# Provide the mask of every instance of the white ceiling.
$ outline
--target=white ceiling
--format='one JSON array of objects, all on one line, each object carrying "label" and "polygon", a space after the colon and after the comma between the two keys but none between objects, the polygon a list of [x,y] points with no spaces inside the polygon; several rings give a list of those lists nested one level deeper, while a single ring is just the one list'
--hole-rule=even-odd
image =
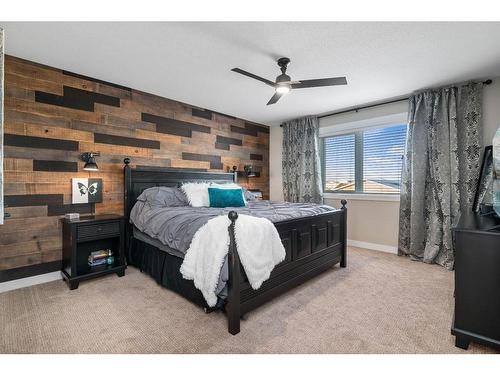
[{"label": "white ceiling", "polygon": [[[500,76],[500,23],[390,23],[298,22],[194,23],[36,23],[0,22],[6,33],[6,53],[19,57],[86,75],[265,124],[277,124],[284,120],[310,114],[318,114],[357,105],[401,96],[422,88],[469,80]],[[348,86],[316,88],[296,90],[271,107],[265,105],[274,92],[269,86],[229,71],[236,66],[272,80],[280,73],[275,60],[283,55],[292,59],[287,73],[294,79],[310,79],[346,75]]]}]

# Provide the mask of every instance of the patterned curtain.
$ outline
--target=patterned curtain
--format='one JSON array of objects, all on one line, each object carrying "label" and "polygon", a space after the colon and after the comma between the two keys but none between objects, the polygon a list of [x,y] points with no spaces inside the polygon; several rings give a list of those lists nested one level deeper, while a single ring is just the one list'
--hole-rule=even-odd
[{"label": "patterned curtain", "polygon": [[317,118],[310,116],[289,121],[282,124],[283,130],[283,153],[282,166],[284,197],[287,202],[301,202],[322,203],[322,191],[320,161],[319,148],[319,122]]},{"label": "patterned curtain", "polygon": [[472,83],[464,86],[425,91],[413,95],[409,100],[409,120],[408,133],[403,165],[400,206],[399,245],[398,253],[428,263],[436,263],[450,269],[454,266],[454,256],[451,233],[451,227],[455,224],[461,212],[471,211],[480,170],[482,147],[481,108],[482,84]]}]

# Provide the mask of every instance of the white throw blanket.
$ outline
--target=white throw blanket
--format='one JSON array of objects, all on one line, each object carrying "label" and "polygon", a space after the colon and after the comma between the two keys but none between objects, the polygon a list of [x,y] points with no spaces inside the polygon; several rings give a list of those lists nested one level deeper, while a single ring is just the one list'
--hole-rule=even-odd
[{"label": "white throw blanket", "polygon": [[[209,306],[215,306],[217,299],[215,292],[223,264],[229,249],[230,242],[228,228],[231,223],[228,217],[224,215],[211,219],[195,233],[180,270],[185,279],[193,280],[196,287],[201,291]],[[235,223],[235,235],[237,251],[246,274],[253,289],[258,289],[264,281],[268,279],[274,267],[285,259],[286,254],[279,235],[273,223],[266,219],[245,215],[239,215]]]}]

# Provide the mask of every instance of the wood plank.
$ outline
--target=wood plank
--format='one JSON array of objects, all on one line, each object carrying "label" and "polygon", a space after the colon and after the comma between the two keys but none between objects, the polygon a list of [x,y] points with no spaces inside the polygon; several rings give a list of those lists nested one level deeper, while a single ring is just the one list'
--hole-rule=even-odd
[{"label": "wood plank", "polygon": [[59,216],[67,214],[65,213],[70,213],[89,214],[93,212],[93,204],[58,204],[52,205],[48,205],[48,216]]},{"label": "wood plank", "polygon": [[136,130],[123,127],[110,125],[106,124],[105,126],[100,123],[94,123],[82,121],[71,121],[71,129],[79,130],[90,134],[90,138],[86,141],[90,142],[94,141],[93,137],[93,133],[100,133],[112,135],[132,137],[136,136]]},{"label": "wood plank", "polygon": [[62,83],[66,86],[92,91],[103,94],[116,97],[123,99],[131,99],[131,89],[100,80],[73,73],[67,71],[63,71],[62,78]]},{"label": "wood plank", "polygon": [[[47,216],[47,206],[28,206],[24,207],[10,207],[5,210],[11,215],[9,220],[12,219],[26,218],[35,217],[43,217]],[[4,240],[5,233],[0,239],[0,241]],[[32,232],[31,228],[29,231]],[[59,229],[56,230],[59,231]]]},{"label": "wood plank", "polygon": [[61,161],[41,160],[33,160],[33,170],[36,171],[62,172],[78,172],[78,163],[76,162]]},{"label": "wood plank", "polygon": [[74,151],[78,150],[78,142],[74,141],[59,139],[39,137],[26,136],[10,134],[4,134],[4,144],[8,146],[25,147],[35,148],[52,149],[59,150]]},{"label": "wood plank", "polygon": [[86,121],[91,122],[98,122],[101,116],[99,113],[95,112],[82,111],[64,107],[25,100],[14,98],[5,98],[4,105],[10,110],[21,112],[30,112],[37,115],[56,117],[65,117],[69,119]]},{"label": "wood plank", "polygon": [[160,149],[160,142],[158,141],[146,139],[126,137],[106,134],[98,133],[94,133],[94,143],[102,143],[114,145],[128,146],[133,147],[145,148],[156,149]]},{"label": "wood plank", "polygon": [[60,70],[52,68],[46,67],[30,62],[26,60],[23,60],[6,55],[5,64],[5,70],[17,75],[32,79],[50,82],[61,82],[62,74]]},{"label": "wood plank", "polygon": [[[181,103],[165,98],[152,94],[143,92],[136,90],[132,90],[132,104],[139,106],[136,108],[141,108],[145,109],[141,112],[146,112],[162,116],[162,111],[168,111],[171,115],[174,112],[180,112],[185,110]],[[124,103],[125,108],[127,108],[128,103]]]},{"label": "wood plank", "polygon": [[212,120],[213,113],[211,111],[202,109],[194,108],[192,108],[191,112],[192,116],[203,118],[205,119]]},{"label": "wood plank", "polygon": [[45,125],[25,123],[7,122],[4,129],[6,134],[12,134],[33,136],[47,138],[92,142],[93,140],[93,136],[92,132],[86,131],[82,131],[60,127],[54,127]]},{"label": "wood plank", "polygon": [[156,125],[152,123],[128,119],[113,115],[109,114],[102,114],[102,124],[110,125],[127,129],[135,130],[140,129],[146,130],[154,132],[156,131]]},{"label": "wood plank", "polygon": [[93,133],[86,131],[81,131],[77,130],[58,127],[44,126],[30,124],[26,124],[25,127],[26,131],[26,135],[58,139],[89,142],[93,142]]},{"label": "wood plank", "polygon": [[41,263],[49,263],[63,259],[62,258],[62,246],[61,248],[53,250],[50,250],[42,251]]},{"label": "wood plank", "polygon": [[251,152],[250,156],[250,160],[255,161],[259,161],[263,160],[263,155],[261,154],[252,154]]},{"label": "wood plank", "polygon": [[183,138],[179,136],[161,133],[146,130],[140,129],[136,129],[135,133],[138,137],[146,139],[156,139],[160,141],[161,143],[176,144],[181,144],[183,139]]},{"label": "wood plank", "polygon": [[35,91],[35,101],[41,103],[89,112],[94,112],[95,105],[99,103],[107,106],[120,107],[120,98],[110,96],[94,92],[67,86],[63,86],[63,95],[57,95],[43,91]]},{"label": "wood plank", "polygon": [[178,168],[189,168],[202,169],[206,169],[206,170],[210,169],[210,162],[206,161],[186,160],[181,160],[177,159],[175,160],[171,160],[171,167]]},{"label": "wood plank", "polygon": [[110,106],[98,103],[95,103],[94,108],[94,112],[101,115],[106,114],[126,119],[134,121],[141,121],[140,112],[130,111],[124,111],[123,108]]},{"label": "wood plank", "polygon": [[12,97],[21,99],[26,100],[34,100],[34,91],[30,90],[10,84],[6,84],[8,85],[5,85],[4,95],[7,97]]},{"label": "wood plank", "polygon": [[34,91],[38,90],[53,94],[54,95],[61,95],[63,91],[62,84],[58,82],[40,80],[22,76],[16,74],[10,73],[6,70],[5,77],[5,85],[10,86],[10,85]]},{"label": "wood plank", "polygon": [[71,178],[89,178],[89,172],[85,172],[69,173],[61,172],[56,174],[48,172],[42,172],[36,171],[32,172],[24,171],[5,171],[4,176],[6,183],[10,183],[12,181],[19,183],[70,183]]},{"label": "wood plank", "polygon": [[35,253],[24,255],[20,255],[8,258],[2,258],[0,261],[0,270],[10,270],[16,268],[34,265],[36,264],[40,264],[42,260],[41,253],[36,251]]},{"label": "wood plank", "polygon": [[34,113],[12,110],[10,107],[6,106],[4,116],[4,123],[28,123],[44,125],[64,127],[69,127],[70,121],[69,119],[61,116],[42,115]]},{"label": "wood plank", "polygon": [[4,196],[4,201],[6,205],[10,207],[33,206],[45,206],[51,204],[61,204],[63,201],[63,194],[32,194],[30,195],[8,195]]},{"label": "wood plank", "polygon": [[[0,239],[0,246],[3,246],[19,244],[20,247],[23,242],[30,241],[34,241],[41,240],[49,238],[60,238],[62,235],[61,230],[56,227],[49,229],[27,229],[23,228],[18,231],[4,234],[2,236]],[[13,255],[7,255],[10,256],[15,256]]]},{"label": "wood plank", "polygon": [[123,161],[123,158],[128,157],[137,157],[136,156],[148,158],[152,158],[152,150],[150,149],[133,147],[125,146],[120,146],[105,144],[94,143],[84,142],[79,142],[79,151],[83,153],[84,152],[91,152],[96,151],[101,153],[101,155],[109,154],[118,155],[120,156],[116,161],[120,160]]},{"label": "wood plank", "polygon": [[42,149],[26,147],[20,147],[4,145],[4,153],[5,157],[21,159],[33,159],[56,160],[71,160],[76,161],[80,159],[81,152],[76,151],[54,150],[46,149]]},{"label": "wood plank", "polygon": [[32,171],[33,169],[33,160],[26,159],[4,158],[4,171]]},{"label": "wood plank", "polygon": [[2,235],[6,233],[17,232],[21,229],[28,228],[34,230],[41,229],[50,230],[53,228],[58,228],[61,230],[62,226],[59,218],[53,217],[47,217],[42,220],[38,217],[33,218],[9,219],[5,221],[3,225],[0,226],[0,234]]},{"label": "wood plank", "polygon": [[121,108],[128,113],[139,113],[145,112],[149,113],[163,117],[174,118],[174,110],[170,104],[164,100],[162,102],[165,104],[161,104],[138,102],[135,100],[122,100],[122,104]]}]

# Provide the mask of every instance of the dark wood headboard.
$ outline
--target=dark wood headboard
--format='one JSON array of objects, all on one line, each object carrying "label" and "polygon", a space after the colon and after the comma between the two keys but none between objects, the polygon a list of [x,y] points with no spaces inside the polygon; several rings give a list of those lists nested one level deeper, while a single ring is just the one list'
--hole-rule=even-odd
[{"label": "dark wood headboard", "polygon": [[125,165],[124,170],[124,215],[128,218],[131,210],[140,194],[147,188],[162,186],[175,187],[179,187],[182,183],[189,182],[195,182],[208,181],[218,183],[235,182],[235,173],[224,173],[195,170],[171,168],[147,167],[138,167],[134,168],[130,167],[130,159],[126,158],[124,161]]}]

